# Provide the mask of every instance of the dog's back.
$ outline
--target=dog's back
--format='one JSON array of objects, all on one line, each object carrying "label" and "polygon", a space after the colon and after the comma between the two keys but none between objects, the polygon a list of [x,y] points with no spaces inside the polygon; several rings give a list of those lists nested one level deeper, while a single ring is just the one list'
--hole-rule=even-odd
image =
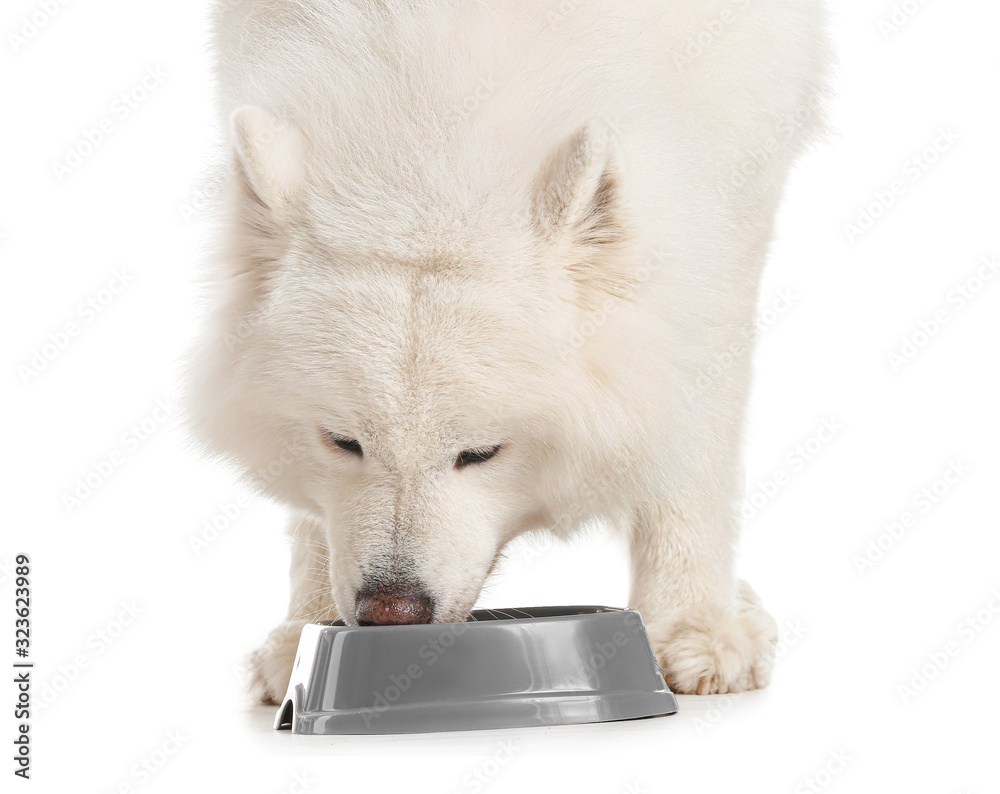
[{"label": "dog's back", "polygon": [[[310,143],[308,159],[314,177],[329,184],[342,199],[341,228],[360,239],[410,240],[417,222],[425,235],[446,230],[456,216],[485,193],[520,195],[546,150],[590,119],[602,119],[626,160],[640,165],[630,170],[630,196],[667,236],[663,225],[675,221],[686,239],[720,240],[719,231],[741,225],[747,203],[767,200],[800,148],[816,128],[826,53],[818,4],[797,0],[652,0],[624,4],[611,0],[512,0],[476,3],[445,0],[405,4],[372,0],[248,0],[233,7],[223,0],[217,19],[217,60],[224,114],[251,103],[300,125]],[[439,217],[409,216],[402,208],[433,200]]]}]

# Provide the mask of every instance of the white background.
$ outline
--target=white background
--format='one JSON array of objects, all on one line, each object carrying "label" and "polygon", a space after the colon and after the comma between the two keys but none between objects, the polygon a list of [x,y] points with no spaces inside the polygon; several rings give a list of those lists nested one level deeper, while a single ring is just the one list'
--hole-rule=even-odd
[{"label": "white background", "polygon": [[[214,137],[203,3],[67,2],[25,42],[11,39],[46,3],[11,0],[0,17],[3,123],[0,253],[3,263],[4,507],[0,613],[4,665],[13,651],[13,557],[20,551],[32,555],[35,690],[32,781],[17,790],[133,792],[208,790],[271,792],[372,789],[397,791],[560,790],[613,792],[748,791],[997,792],[1000,538],[997,531],[999,279],[975,281],[983,258],[1000,254],[999,6],[992,0],[900,2],[915,11],[895,33],[879,31],[894,7],[887,0],[836,2],[831,27],[840,59],[832,140],[803,159],[789,188],[762,294],[762,310],[783,290],[792,304],[762,332],[748,443],[749,492],[772,493],[744,526],[741,568],[783,626],[785,641],[770,689],[738,697],[682,697],[678,716],[623,724],[407,737],[298,737],[270,732],[271,709],[251,707],[244,697],[242,659],[285,613],[287,553],[281,508],[254,498],[200,554],[189,543],[241,493],[232,473],[198,458],[169,409],[180,360],[198,325],[198,263],[209,227],[194,205],[205,191]],[[515,554],[481,598],[486,606],[626,602],[627,574],[623,549],[611,540],[596,537]],[[844,228],[898,179],[903,190],[865,233],[850,241]],[[114,125],[87,158],[60,179],[53,169],[105,117]],[[118,464],[80,505],[68,507],[64,496],[115,454]],[[26,380],[23,367],[72,321],[80,332]],[[125,118],[115,98],[139,85],[150,68],[165,75]],[[123,268],[129,282],[94,317],[79,310]],[[3,776],[11,779],[13,686],[4,686]],[[927,503],[918,495],[953,464],[966,472]],[[883,557],[861,571],[856,560],[881,539]],[[926,338],[916,332],[940,309],[948,321]],[[826,419],[840,427],[831,440],[809,444]],[[901,365],[890,360],[916,333],[918,346]],[[915,518],[897,539],[886,533],[908,512]],[[961,285],[977,294],[960,306],[953,290]],[[906,696],[917,668],[930,680]]]}]

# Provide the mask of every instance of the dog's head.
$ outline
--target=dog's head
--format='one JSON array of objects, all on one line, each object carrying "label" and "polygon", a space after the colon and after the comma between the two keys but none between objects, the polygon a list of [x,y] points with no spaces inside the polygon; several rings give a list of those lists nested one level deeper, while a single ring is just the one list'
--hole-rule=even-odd
[{"label": "dog's head", "polygon": [[578,409],[588,383],[602,376],[592,357],[579,355],[571,341],[589,312],[629,290],[629,277],[617,265],[624,234],[616,200],[616,178],[604,129],[591,122],[553,148],[517,190],[516,176],[488,191],[436,177],[431,166],[408,175],[377,170],[354,152],[352,173],[344,175],[346,160],[312,145],[300,128],[255,108],[234,113],[235,163],[224,278],[219,282],[219,312],[193,372],[200,429],[220,451],[238,461],[263,489],[321,520],[326,528],[332,595],[344,619],[366,623],[463,620],[505,544],[515,535],[551,522],[563,438],[600,433]]}]

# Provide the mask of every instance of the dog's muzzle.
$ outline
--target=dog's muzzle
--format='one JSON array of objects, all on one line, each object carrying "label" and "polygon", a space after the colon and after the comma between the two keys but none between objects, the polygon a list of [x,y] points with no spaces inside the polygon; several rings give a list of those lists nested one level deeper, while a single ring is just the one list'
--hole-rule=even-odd
[{"label": "dog's muzzle", "polygon": [[358,625],[380,625],[425,624],[431,622],[433,611],[433,600],[420,588],[408,582],[398,582],[388,585],[370,586],[362,589],[357,593],[355,615]]}]

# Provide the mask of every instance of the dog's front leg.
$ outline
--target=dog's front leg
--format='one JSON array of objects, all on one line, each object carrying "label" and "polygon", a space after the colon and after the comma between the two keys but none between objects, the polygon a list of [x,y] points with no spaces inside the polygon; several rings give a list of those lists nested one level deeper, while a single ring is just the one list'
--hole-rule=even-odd
[{"label": "dog's front leg", "polygon": [[336,619],[338,615],[332,601],[329,577],[329,556],[322,527],[312,519],[303,517],[293,520],[289,532],[292,544],[291,579],[291,595],[287,619],[272,631],[263,645],[252,654],[249,662],[251,677],[250,689],[253,695],[260,703],[277,705],[286,692],[302,627],[311,622]]},{"label": "dog's front leg", "polygon": [[631,529],[632,589],[630,604],[640,611],[668,683],[675,692],[705,694],[740,692],[767,686],[777,637],[777,627],[748,583],[735,579],[734,566],[736,523],[727,499],[718,499],[718,480],[705,492],[714,494],[699,504],[660,503],[637,509]]}]

